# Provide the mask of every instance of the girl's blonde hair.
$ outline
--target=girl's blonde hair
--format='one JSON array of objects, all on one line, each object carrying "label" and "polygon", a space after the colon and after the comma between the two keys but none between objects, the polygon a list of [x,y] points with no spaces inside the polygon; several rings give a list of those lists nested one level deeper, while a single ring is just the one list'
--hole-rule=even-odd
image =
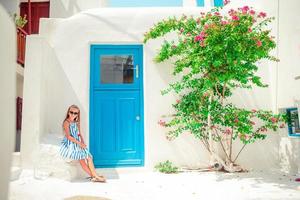
[{"label": "girl's blonde hair", "polygon": [[68,110],[67,111],[66,116],[63,122],[64,125],[65,120],[66,122],[69,117],[69,112],[71,108],[74,108],[78,110],[78,114],[76,118],[74,119],[78,126],[79,129],[80,123],[80,110],[78,106],[73,104],[74,105],[69,106]]}]

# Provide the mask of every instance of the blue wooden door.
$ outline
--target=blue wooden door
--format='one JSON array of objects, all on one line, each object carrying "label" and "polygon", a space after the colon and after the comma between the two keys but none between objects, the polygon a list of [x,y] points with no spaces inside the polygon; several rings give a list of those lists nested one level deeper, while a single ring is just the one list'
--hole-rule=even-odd
[{"label": "blue wooden door", "polygon": [[143,62],[142,45],[91,45],[90,92],[90,148],[94,161],[96,167],[140,166],[144,166],[144,144],[143,121],[143,79],[142,66]]}]

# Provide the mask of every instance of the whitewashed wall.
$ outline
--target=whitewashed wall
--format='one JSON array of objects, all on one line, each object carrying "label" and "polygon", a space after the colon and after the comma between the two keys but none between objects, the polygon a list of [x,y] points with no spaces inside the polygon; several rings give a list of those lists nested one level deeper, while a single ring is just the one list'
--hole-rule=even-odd
[{"label": "whitewashed wall", "polygon": [[0,26],[5,28],[0,29],[0,61],[1,59],[0,68],[0,90],[1,94],[0,103],[0,108],[1,112],[0,119],[0,131],[1,135],[0,146],[0,156],[1,160],[0,171],[0,199],[4,200],[8,198],[8,194],[10,175],[10,169],[12,161],[11,155],[14,149],[15,131],[15,113],[16,77],[16,37],[15,28],[13,23],[4,8],[0,4]]},{"label": "whitewashed wall", "polygon": [[[279,0],[279,11],[278,24],[279,28],[278,55],[280,61],[278,64],[278,72],[276,78],[277,88],[275,101],[277,108],[282,109],[290,107],[296,107],[296,102],[300,100],[300,80],[295,80],[295,77],[300,75],[300,37],[299,39],[300,31],[300,15],[298,9],[300,6],[300,1],[296,0],[288,0],[290,1]],[[300,138],[287,137],[286,133],[281,133],[279,153],[280,163],[282,167],[283,171],[300,172]]]},{"label": "whitewashed wall", "polygon": [[53,18],[64,18],[69,17],[75,14],[88,9],[95,8],[106,7],[107,5],[108,0],[87,0],[89,1],[83,0],[51,0],[50,3],[50,17]]},{"label": "whitewashed wall", "polygon": [[279,25],[280,32],[279,33],[280,38],[278,46],[279,56],[281,62],[279,63],[278,84],[278,88],[277,99],[279,108],[286,107],[295,106],[295,100],[300,100],[300,80],[293,79],[297,76],[300,76],[300,67],[299,63],[300,59],[300,16],[298,10],[300,6],[300,1],[295,0],[286,2],[284,1],[280,1],[280,8],[283,12],[280,12]]},{"label": "whitewashed wall", "polygon": [[[36,109],[36,116],[30,116],[29,110],[23,114],[25,126],[22,136],[27,134],[36,139],[46,134],[51,134],[61,136],[61,124],[68,106],[74,103],[80,106],[82,114],[82,127],[87,143],[89,136],[89,129],[88,125],[89,119],[89,48],[90,44],[142,44],[143,34],[156,22],[167,17],[184,13],[197,15],[206,8],[104,8],[85,11],[66,19],[43,19],[40,28],[40,36],[29,38],[27,51],[31,52],[26,55],[25,80],[24,99],[27,92],[26,107],[36,106],[36,101],[40,101],[40,107],[43,111]],[[207,165],[207,154],[199,142],[189,135],[184,135],[174,141],[170,142],[165,139],[165,130],[158,126],[157,122],[163,114],[171,113],[170,103],[175,101],[175,97],[171,95],[167,96],[160,96],[160,90],[166,88],[173,78],[171,74],[172,67],[170,63],[155,64],[152,60],[162,40],[155,40],[144,45],[144,67],[145,131],[145,163],[147,167],[151,167],[158,162],[168,159],[179,165]],[[291,142],[290,138],[285,138],[286,132],[282,132],[282,137],[277,134],[271,134],[267,140],[259,142],[246,148],[238,161],[249,168],[260,169],[278,168],[282,160],[286,159],[284,166],[292,165],[289,170],[298,171],[298,162],[296,157],[285,150],[288,143],[294,150],[298,144],[298,140]],[[263,79],[271,87],[264,89],[256,88],[252,91],[237,91],[232,99],[232,101],[243,107],[268,109],[276,112],[278,95],[276,87],[282,83],[277,81],[279,64],[262,61],[259,73]],[[254,0],[248,3],[259,11],[266,11],[269,15],[274,16],[278,19],[278,4],[270,1]],[[34,148],[29,138],[25,143],[22,138],[22,144],[27,153],[23,154],[25,162],[30,154],[30,150]],[[278,37],[278,22],[276,19],[271,26],[273,35]],[[231,8],[245,5],[240,0],[232,0]],[[28,91],[31,86],[39,87],[37,93],[32,93]],[[40,120],[35,125],[27,123],[37,120],[38,115],[42,115]],[[32,79],[35,72],[42,79]],[[32,131],[34,126],[40,126],[36,132]],[[283,31],[281,33],[284,37],[290,33]],[[283,14],[290,11],[279,9]],[[279,54],[276,48],[274,55]],[[34,85],[39,83],[43,83],[39,86]]]},{"label": "whitewashed wall", "polygon": [[0,3],[6,10],[9,15],[9,16],[13,16],[14,13],[19,13],[18,9],[19,11],[18,3],[19,5],[19,0],[1,0]]}]

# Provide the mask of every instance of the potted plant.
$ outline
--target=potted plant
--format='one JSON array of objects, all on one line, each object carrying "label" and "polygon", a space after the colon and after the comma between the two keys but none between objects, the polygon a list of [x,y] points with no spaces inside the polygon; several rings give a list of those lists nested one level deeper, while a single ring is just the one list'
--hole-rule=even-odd
[{"label": "potted plant", "polygon": [[21,16],[15,13],[13,16],[14,20],[15,23],[18,28],[22,28],[26,25],[27,21],[26,17],[27,17],[25,13],[24,17]]}]

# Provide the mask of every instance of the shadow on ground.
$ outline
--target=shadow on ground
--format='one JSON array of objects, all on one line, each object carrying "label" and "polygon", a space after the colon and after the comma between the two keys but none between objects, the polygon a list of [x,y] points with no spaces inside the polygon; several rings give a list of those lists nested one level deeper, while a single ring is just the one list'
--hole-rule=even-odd
[{"label": "shadow on ground", "polygon": [[259,188],[264,184],[269,184],[279,188],[289,189],[296,190],[298,189],[299,183],[295,181],[296,175],[294,174],[286,174],[274,171],[265,172],[263,171],[253,172],[249,171],[251,172],[239,173],[222,173],[217,172],[216,175],[217,178],[216,181],[223,181],[235,179],[239,181],[244,181],[246,180],[251,182],[251,187],[255,188]]},{"label": "shadow on ground", "polygon": [[[120,179],[120,178],[119,174],[117,170],[113,168],[97,168],[96,171],[98,175],[103,175],[107,180]],[[70,182],[75,183],[80,183],[91,182],[87,174],[83,174],[85,173],[81,170],[83,169],[79,169],[81,173],[80,176],[77,177],[71,180]]]}]

